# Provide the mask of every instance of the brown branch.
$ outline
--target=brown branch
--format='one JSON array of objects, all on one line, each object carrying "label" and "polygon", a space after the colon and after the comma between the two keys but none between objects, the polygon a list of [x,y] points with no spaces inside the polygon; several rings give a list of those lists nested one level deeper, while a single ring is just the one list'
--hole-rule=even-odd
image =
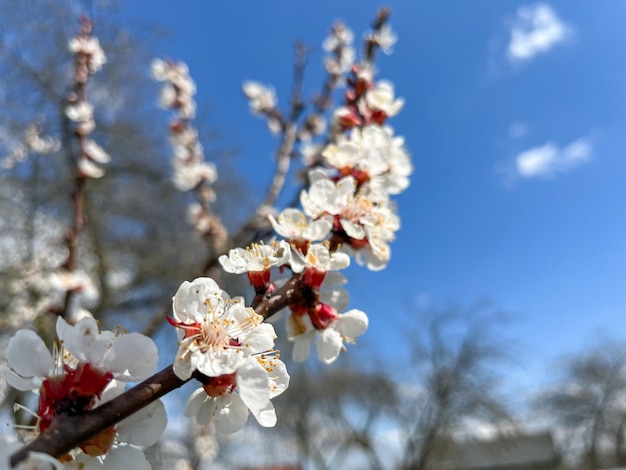
[{"label": "brown branch", "polygon": [[[75,165],[74,187],[71,194],[73,209],[72,224],[66,235],[66,241],[68,252],[68,256],[62,267],[65,271],[70,272],[77,271],[79,239],[86,219],[85,210],[85,189],[87,177],[81,173],[79,166],[79,160],[86,152],[87,137],[81,132],[74,132],[78,148],[77,152],[71,160]],[[82,53],[76,53],[74,63],[74,89],[63,103],[63,107],[72,103],[87,102],[87,83],[89,75],[88,60]],[[63,115],[63,129],[64,143],[71,158],[72,155],[70,137],[72,133],[67,116]],[[75,291],[67,289],[63,305],[58,313],[61,317],[66,318],[69,312],[71,301]],[[90,37],[92,26],[90,21],[83,17],[81,21],[81,29],[78,36],[85,38]]]},{"label": "brown branch", "polygon": [[74,448],[124,419],[168,393],[180,387],[189,380],[180,380],[173,372],[173,367],[171,365],[114,399],[82,415],[60,415],[55,419],[47,430],[11,456],[11,465],[15,466],[27,457],[29,452],[41,452],[46,453],[56,458],[66,454]]},{"label": "brown branch", "polygon": [[[79,415],[60,414],[53,421],[50,427],[32,441],[11,456],[11,464],[15,466],[27,457],[29,452],[44,452],[56,458],[63,456],[73,449],[170,392],[180,387],[188,381],[178,378],[173,371],[172,364],[124,393],[94,409]],[[302,275],[295,275],[271,296],[263,299],[254,307],[255,311],[266,319],[291,304],[300,300],[298,284]]]}]

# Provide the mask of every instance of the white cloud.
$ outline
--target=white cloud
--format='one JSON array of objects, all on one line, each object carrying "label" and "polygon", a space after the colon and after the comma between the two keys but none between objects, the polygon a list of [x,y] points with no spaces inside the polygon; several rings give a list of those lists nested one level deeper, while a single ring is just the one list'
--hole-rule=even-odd
[{"label": "white cloud", "polygon": [[539,147],[535,147],[519,153],[515,159],[515,169],[518,176],[522,178],[549,178],[553,176],[557,173],[568,171],[592,159],[593,149],[589,138],[580,138],[561,148],[551,142]]},{"label": "white cloud", "polygon": [[507,57],[512,62],[525,62],[531,60],[538,54],[548,52],[556,45],[567,41],[573,36],[574,32],[573,28],[562,21],[551,7],[543,2],[518,8],[516,17],[511,26],[510,40],[507,49]]}]

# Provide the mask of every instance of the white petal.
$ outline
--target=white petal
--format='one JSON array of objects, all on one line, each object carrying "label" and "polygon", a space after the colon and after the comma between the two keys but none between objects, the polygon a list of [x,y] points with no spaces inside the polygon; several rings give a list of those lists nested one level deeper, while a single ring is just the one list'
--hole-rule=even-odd
[{"label": "white petal", "polygon": [[358,264],[365,264],[367,268],[373,271],[378,271],[384,269],[387,265],[388,260],[389,256],[384,257],[387,259],[382,259],[377,256],[372,249],[371,246],[367,246],[358,252],[359,256],[356,261],[361,263]]},{"label": "white petal", "polygon": [[10,341],[5,353],[6,358],[10,368],[23,378],[34,377],[43,378],[49,376],[54,366],[54,363],[50,352],[42,339],[34,331],[22,329],[17,331]]},{"label": "white petal", "polygon": [[341,218],[340,223],[342,227],[345,231],[348,236],[354,239],[358,240],[362,240],[365,236],[365,232],[364,228],[360,225],[349,220]]},{"label": "white petal", "polygon": [[215,427],[218,432],[226,434],[230,434],[242,429],[247,420],[248,414],[248,409],[239,396],[235,394],[227,394],[227,395],[217,398],[217,407],[214,418]]},{"label": "white petal", "polygon": [[[184,281],[179,287],[177,291],[172,300],[173,304],[173,313],[175,318],[179,321],[186,323],[190,321],[189,315],[186,311],[186,298],[188,294],[191,285],[189,281]],[[191,319],[192,321],[195,319]]]},{"label": "white petal", "polygon": [[189,323],[204,320],[204,313],[209,311],[209,303],[211,308],[216,311],[220,310],[224,303],[223,296],[224,293],[213,279],[205,277],[203,278],[198,278],[190,282],[185,281],[179,288],[173,299],[173,310],[175,318],[185,323]]},{"label": "white petal", "polygon": [[287,388],[289,384],[290,378],[286,366],[283,362],[275,359],[276,363],[270,376],[270,398],[273,398],[283,393]]},{"label": "white petal", "polygon": [[328,235],[332,228],[333,221],[332,216],[323,216],[319,219],[314,221],[304,230],[303,235],[304,238],[311,241],[316,241],[324,239]]},{"label": "white petal", "polygon": [[100,359],[104,353],[105,349],[103,344],[98,344],[99,328],[95,319],[86,316],[73,326],[66,322],[63,318],[59,317],[56,324],[57,335],[63,343],[64,348],[77,358],[81,360],[88,360],[97,362],[99,358],[93,357],[96,350],[102,354]]},{"label": "white petal", "polygon": [[202,355],[198,354],[197,357],[199,358],[197,366],[197,370],[208,377],[217,377],[226,374],[230,374],[236,371],[244,359],[243,356],[243,351],[239,351],[231,349],[227,350],[219,350],[210,352]]},{"label": "white petal", "polygon": [[[338,272],[331,271],[326,274],[323,285],[324,288],[328,287],[341,286],[347,284],[347,277],[342,274]],[[350,254],[346,253],[347,257]]]},{"label": "white petal", "polygon": [[43,382],[42,378],[34,377],[30,377],[26,378],[22,377],[6,366],[0,365],[0,375],[4,376],[8,384],[14,388],[23,391],[31,391],[39,389]]},{"label": "white petal", "polygon": [[123,382],[115,380],[112,380],[107,386],[102,394],[100,399],[98,403],[104,403],[111,400],[116,397],[120,395],[124,392],[126,384]]},{"label": "white petal", "polygon": [[343,346],[341,334],[333,328],[330,327],[322,331],[316,343],[316,348],[319,359],[328,364],[332,363],[338,356]]},{"label": "white petal", "polygon": [[333,327],[338,331],[339,331],[344,338],[350,341],[364,333],[368,326],[368,316],[363,312],[357,309],[353,309],[340,315],[338,319],[334,323]]},{"label": "white petal", "polygon": [[167,426],[167,417],[164,405],[161,400],[157,400],[119,423],[117,429],[120,441],[140,446],[150,446],[157,443]]},{"label": "white petal", "polygon": [[[48,454],[40,452],[29,452],[27,458],[19,463],[15,468],[17,470],[62,470],[64,467],[62,463]],[[2,470],[4,470],[5,466],[1,466]],[[8,470],[11,467],[7,466]]]},{"label": "white petal", "polygon": [[156,345],[152,339],[139,333],[129,333],[117,337],[113,343],[111,350],[106,356],[104,363],[104,367],[113,372],[121,373],[123,377],[116,377],[121,380],[134,381],[142,380],[154,372],[157,366],[158,358],[158,351]]},{"label": "white petal", "polygon": [[276,415],[272,404],[269,398],[269,380],[267,371],[260,365],[256,359],[250,358],[237,370],[237,385],[241,398],[262,426],[267,427],[273,427],[276,423]]},{"label": "white petal", "polygon": [[340,252],[334,252],[330,258],[330,266],[329,270],[339,270],[347,268],[350,264],[350,258],[347,254]]},{"label": "white petal", "polygon": [[346,309],[349,303],[349,295],[348,291],[342,288],[337,287],[331,289],[320,291],[320,301],[329,304],[333,307],[338,311],[342,311]]},{"label": "white petal", "polygon": [[301,273],[307,265],[306,257],[298,250],[294,250],[292,257],[290,261],[290,267],[294,273]]},{"label": "white petal", "polygon": [[188,400],[184,411],[184,415],[189,418],[193,417],[198,415],[202,406],[208,398],[203,388],[201,387],[193,392]]},{"label": "white petal", "polygon": [[252,332],[256,327],[262,323],[263,318],[259,315],[251,308],[245,306],[244,298],[238,297],[232,300],[238,302],[233,304],[227,310],[223,319],[234,320],[238,326],[240,328],[244,329],[244,333]]},{"label": "white petal", "polygon": [[84,146],[84,152],[94,161],[101,164],[106,164],[111,161],[111,157],[106,153],[102,147],[92,140],[87,140]]},{"label": "white petal", "polygon": [[294,344],[292,354],[292,359],[296,362],[303,362],[307,360],[309,356],[312,343],[315,340],[316,334],[314,330],[313,330],[301,335],[294,338]]},{"label": "white petal", "polygon": [[243,345],[246,349],[248,353],[254,354],[271,350],[274,346],[274,339],[277,337],[273,326],[267,323],[263,323],[256,328],[246,337]]},{"label": "white petal", "polygon": [[193,355],[189,354],[183,355],[186,351],[186,347],[182,347],[178,350],[173,366],[173,371],[177,377],[182,380],[186,380],[190,378],[194,371],[196,370],[195,363],[192,363]]},{"label": "white petal", "polygon": [[80,171],[83,175],[90,178],[97,179],[101,178],[105,174],[105,170],[93,163],[93,161],[87,158],[79,158],[77,164]]},{"label": "white petal", "polygon": [[151,470],[151,466],[145,454],[140,450],[132,446],[125,445],[112,448],[107,454],[103,465],[103,469],[108,470],[130,469],[135,470]]}]

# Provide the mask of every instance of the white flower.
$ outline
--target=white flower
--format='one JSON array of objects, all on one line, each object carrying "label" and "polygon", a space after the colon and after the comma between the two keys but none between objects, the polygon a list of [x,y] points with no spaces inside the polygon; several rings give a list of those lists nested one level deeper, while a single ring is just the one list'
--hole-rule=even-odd
[{"label": "white flower", "polygon": [[203,387],[196,390],[191,396],[185,409],[185,416],[190,417],[195,416],[198,423],[203,424],[210,422],[214,423],[217,431],[221,433],[232,433],[241,429],[247,420],[249,409],[260,424],[265,427],[271,427],[275,425],[277,420],[274,408],[270,400],[279,395],[287,388],[289,381],[289,376],[283,362],[272,356],[253,356],[246,359],[237,370],[235,376],[222,378],[223,383],[214,384],[210,381]]},{"label": "white flower", "polygon": [[314,144],[310,142],[302,142],[300,146],[300,153],[302,157],[302,164],[306,167],[315,166],[318,162],[319,158],[323,145],[321,144]]},{"label": "white flower", "polygon": [[188,95],[194,95],[196,92],[196,87],[194,82],[189,75],[189,67],[183,62],[166,61],[159,59],[153,59],[151,66],[151,71],[152,77],[156,80],[168,83],[177,88],[179,92]]},{"label": "white flower", "polygon": [[100,45],[99,40],[95,37],[82,37],[78,36],[73,38],[69,41],[68,47],[71,52],[75,54],[84,54],[89,56],[87,64],[89,72],[92,74],[99,70],[106,62],[106,57],[103,50]]},{"label": "white flower", "polygon": [[111,159],[109,155],[103,150],[104,149],[92,140],[88,139],[85,143],[83,149],[85,153],[89,158],[89,159],[101,164],[105,164],[109,163]]},{"label": "white flower", "polygon": [[100,332],[96,320],[90,317],[83,318],[75,325],[71,325],[59,316],[56,325],[57,334],[65,349],[79,361],[86,361],[111,372],[117,380],[129,382],[142,380],[148,376],[156,369],[158,358],[158,350],[152,339],[139,333],[132,333],[117,335],[110,331],[104,331]]},{"label": "white flower", "polygon": [[161,59],[153,59],[151,66],[151,74],[153,79],[157,81],[163,81],[167,80],[168,72],[169,70],[167,62]]},{"label": "white flower", "polygon": [[166,61],[159,59],[153,59],[151,66],[151,73],[153,78],[158,81],[168,82],[177,87],[182,92],[189,95],[194,95],[196,91],[195,84],[189,75],[189,69],[185,62]]},{"label": "white flower", "polygon": [[185,411],[186,417],[196,416],[198,423],[206,423],[213,420],[218,431],[228,433],[238,430],[245,424],[249,408],[262,426],[273,426],[277,420],[270,400],[286,389],[289,379],[286,368],[273,349],[276,336],[272,325],[263,322],[263,317],[244,305],[241,299],[230,299],[211,278],[199,278],[191,282],[183,282],[173,299],[174,320],[169,322],[179,328],[179,348],[174,365],[175,374],[185,381],[197,370],[202,376],[198,379],[203,383],[203,387],[195,391],[190,398]]},{"label": "white flower", "polygon": [[[214,218],[206,212],[206,210],[198,203],[191,203],[187,209],[187,221],[192,225],[193,225],[199,234],[204,234],[209,232],[213,228],[214,222]],[[208,193],[211,197],[211,203],[215,200],[215,193]]]},{"label": "white flower", "polygon": [[[164,405],[161,400],[157,400],[104,431],[99,435],[87,441],[69,453],[73,460],[66,464],[65,468],[79,470],[97,468],[103,468],[112,470],[122,468],[144,469],[149,470],[151,467],[144,453],[137,446],[150,446],[156,444],[167,427],[167,417]],[[100,400],[96,400],[96,407],[124,393],[124,385],[120,382],[113,380],[104,391]]]},{"label": "white flower", "polygon": [[382,80],[377,83],[375,87],[367,91],[365,97],[365,102],[371,110],[378,110],[384,113],[386,117],[392,117],[398,114],[404,104],[404,99],[401,98],[395,99],[394,92],[394,87],[392,83],[388,81]]},{"label": "white flower", "polygon": [[315,328],[309,315],[305,314],[301,315],[291,314],[287,321],[287,332],[289,340],[294,342],[293,361],[302,362],[308,358],[311,345],[316,341],[316,349],[319,359],[328,364],[336,360],[340,352],[345,349],[345,343],[353,343],[357,337],[364,333],[368,325],[368,319],[365,313],[355,308],[343,314],[335,314],[335,318],[322,330]]},{"label": "white flower", "polygon": [[196,92],[196,87],[194,81],[189,75],[189,70],[186,64],[170,61],[165,61],[158,59],[154,59],[151,66],[152,75],[155,80],[164,82],[158,101],[158,105],[163,108],[175,108],[180,117],[187,120],[192,119],[195,114],[196,105],[193,96]]},{"label": "white flower", "polygon": [[393,135],[392,129],[388,126],[368,125],[361,129],[355,127],[347,137],[341,135],[336,144],[329,144],[322,153],[326,163],[338,169],[344,174],[351,174],[362,181],[371,181],[372,186],[389,194],[399,194],[409,186],[409,176],[412,172],[412,167],[409,155],[404,147],[404,139]]},{"label": "white flower", "polygon": [[71,121],[80,123],[88,121],[93,119],[93,105],[85,101],[79,101],[65,107],[65,114]]},{"label": "white flower", "polygon": [[263,318],[252,309],[244,305],[241,298],[230,299],[227,293],[221,290],[212,278],[198,278],[191,282],[186,281],[180,286],[173,299],[174,325],[179,328],[179,348],[174,364],[174,373],[183,380],[188,379],[196,369],[209,378],[234,373],[248,355],[265,352],[272,349],[276,336],[272,326],[263,322]]},{"label": "white flower", "polygon": [[[143,379],[155,369],[158,357],[155,344],[151,339],[136,333],[117,335],[109,331],[99,332],[97,322],[91,317],[82,318],[74,327],[59,317],[57,321],[57,332],[60,342],[55,347],[54,356],[50,354],[42,339],[30,330],[20,330],[10,339],[6,354],[8,365],[0,369],[10,385],[21,390],[40,391],[37,426],[37,433],[45,432],[60,414],[69,413],[79,415],[122,393],[124,386],[120,381],[137,381]],[[163,404],[156,402],[85,442],[69,454],[77,459],[65,468],[100,468],[101,460],[90,458],[80,452],[105,460],[104,468],[116,468],[116,449],[124,442],[145,446],[154,444],[165,429],[167,421]],[[146,460],[144,456],[137,459],[139,463]]]},{"label": "white flower", "polygon": [[329,234],[332,227],[332,218],[324,217],[314,221],[309,221],[304,213],[297,209],[293,208],[285,208],[276,219],[272,214],[268,216],[269,219],[275,232],[290,241],[314,241],[323,240]]},{"label": "white flower", "polygon": [[77,133],[83,136],[90,134],[95,128],[95,122],[93,116],[93,106],[89,103],[85,101],[80,101],[66,106],[64,111],[67,118],[76,123],[76,129]]},{"label": "white flower", "polygon": [[83,157],[84,158],[79,158],[77,164],[79,171],[82,176],[94,179],[98,179],[105,175],[105,170],[98,166],[91,160]]},{"label": "white flower", "polygon": [[169,83],[165,83],[162,87],[160,92],[159,97],[157,102],[158,106],[164,109],[168,109],[174,105],[176,101],[177,94],[174,86]]},{"label": "white flower", "polygon": [[352,44],[354,37],[352,30],[344,23],[338,20],[333,26],[329,35],[323,42],[323,49],[330,52],[335,50],[339,47],[341,47]]},{"label": "white flower", "polygon": [[220,256],[219,261],[225,271],[230,273],[239,274],[249,272],[261,272],[269,270],[273,266],[281,266],[288,263],[291,258],[291,249],[288,242],[283,240],[269,244],[253,244],[245,249],[241,248],[235,248],[230,250],[228,255],[224,255]]},{"label": "white flower", "polygon": [[34,124],[29,126],[24,135],[24,143],[27,148],[34,153],[43,154],[54,153],[60,149],[61,145],[59,140],[50,136],[44,137],[41,136],[41,127]]},{"label": "white flower", "polygon": [[188,191],[194,189],[202,182],[206,182],[210,184],[214,183],[217,179],[217,171],[215,166],[213,163],[201,162],[196,162],[184,163],[177,159],[173,161],[174,172],[173,181],[175,187],[181,191]]},{"label": "white flower", "polygon": [[250,107],[254,113],[260,113],[274,109],[277,105],[277,101],[275,91],[273,88],[254,81],[246,81],[243,85],[243,91],[249,101]]},{"label": "white flower", "polygon": [[0,470],[61,470],[65,468],[63,464],[54,458],[47,454],[39,452],[29,452],[26,458],[20,462],[16,467],[11,467],[10,460],[11,455],[19,450],[24,444],[12,439],[4,433],[0,437]]},{"label": "white flower", "polygon": [[[157,400],[139,410],[115,425],[116,439],[117,443],[124,443],[142,447],[149,446],[156,444],[167,427],[167,416],[164,404],[161,400]],[[113,380],[105,390],[102,395],[101,399],[97,401],[97,406],[107,402],[115,398],[123,393],[125,388],[123,383],[119,381]],[[106,458],[110,458],[109,453]]]},{"label": "white flower", "polygon": [[50,289],[64,297],[68,291],[75,292],[82,302],[88,304],[93,304],[99,299],[99,293],[94,283],[87,273],[81,270],[69,271],[55,271],[49,274],[47,280]]},{"label": "white flower", "polygon": [[346,241],[342,246],[342,251],[350,252],[351,249],[358,252],[357,262],[364,264],[370,269],[379,270],[385,267],[390,257],[390,250],[388,243],[395,239],[395,232],[399,229],[400,223],[399,218],[390,207],[387,194],[383,191],[366,184],[360,187],[358,191],[355,179],[351,176],[344,177],[336,183],[325,177],[320,177],[320,172],[310,172],[314,181],[309,190],[301,192],[301,203],[306,214],[313,218],[328,214],[335,216],[342,230],[334,229],[335,235],[343,237]]},{"label": "white flower", "polygon": [[335,215],[340,213],[342,208],[346,206],[349,200],[354,197],[356,186],[354,178],[350,177],[343,178],[336,183],[329,178],[321,171],[310,171],[309,176],[311,183],[308,191],[304,190],[301,192],[300,201],[306,215],[314,219],[326,214]]},{"label": "white flower", "polygon": [[353,41],[353,33],[343,22],[336,22],[333,26],[330,35],[323,41],[323,50],[333,53],[324,59],[325,70],[332,75],[340,75],[349,71],[355,59],[356,54],[352,45]]},{"label": "white flower", "polygon": [[[114,445],[107,453],[101,465],[101,470],[115,470],[122,469],[145,470],[149,470],[152,468],[150,463],[143,451],[131,445]],[[77,470],[91,470],[88,468],[84,467],[84,460],[77,465]],[[97,459],[90,459],[93,461],[97,461]]]},{"label": "white flower", "polygon": [[388,24],[384,24],[379,30],[372,33],[366,35],[365,39],[375,42],[385,54],[391,54],[393,51],[393,46],[397,41],[397,36],[390,26]]},{"label": "white flower", "polygon": [[291,267],[294,272],[298,273],[302,272],[305,268],[311,268],[319,272],[325,273],[329,271],[334,271],[347,268],[351,262],[349,256],[344,253],[338,252],[330,253],[327,245],[321,244],[314,244],[308,247],[306,254],[302,254],[299,250],[294,250],[294,255],[291,260]]},{"label": "white flower", "polygon": [[55,368],[54,360],[50,352],[44,342],[36,333],[31,330],[22,329],[17,331],[10,340],[5,353],[8,366],[0,365],[0,372],[11,386],[21,391],[37,390],[42,384],[44,379],[52,375]]}]

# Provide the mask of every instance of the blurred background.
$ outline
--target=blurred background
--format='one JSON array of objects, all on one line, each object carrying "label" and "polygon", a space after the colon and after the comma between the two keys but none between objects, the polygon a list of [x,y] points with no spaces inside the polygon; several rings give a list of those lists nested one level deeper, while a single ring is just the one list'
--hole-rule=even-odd
[{"label": "blurred background", "polygon": [[[154,468],[199,469],[502,469],[613,468],[626,465],[626,265],[625,160],[626,136],[626,4],[615,2],[478,2],[389,0],[392,26],[399,38],[392,55],[379,57],[377,78],[390,80],[406,102],[400,115],[389,121],[413,156],[412,186],[396,200],[402,223],[388,268],[376,273],[354,265],[347,271],[350,305],[370,315],[369,331],[333,365],[287,363],[293,381],[287,392],[275,400],[279,421],[275,429],[262,429],[251,420],[241,432],[224,438],[181,417],[190,388],[166,397],[171,424],[161,443],[150,452]],[[231,231],[251,215],[273,174],[277,140],[261,120],[251,115],[240,85],[250,79],[275,86],[281,109],[288,109],[296,40],[308,46],[303,96],[311,98],[324,81],[322,42],[337,18],[354,30],[356,46],[382,5],[371,0],[239,2],[151,2],[0,0],[0,302],[0,349],[18,328],[30,327],[51,339],[52,323],[37,275],[59,265],[65,255],[64,235],[70,221],[72,175],[64,149],[40,156],[23,145],[26,130],[35,123],[46,135],[62,139],[62,105],[72,80],[68,39],[77,32],[79,14],[89,15],[109,61],[88,85],[98,124],[94,136],[113,158],[103,179],[91,181],[86,200],[87,223],[81,237],[80,264],[96,281],[98,293],[89,308],[105,328],[121,327],[151,334],[160,346],[161,366],[170,364],[176,348],[175,334],[163,320],[163,311],[181,281],[194,278],[209,249],[185,218],[190,196],[172,188],[167,130],[169,113],[155,108],[160,86],[150,78],[150,62],[156,57],[185,61],[198,87],[196,124],[208,159],[218,165],[216,212]],[[21,424],[29,419],[11,407],[33,399],[10,389],[0,380],[3,420]],[[243,279],[226,275],[220,280],[231,295],[249,292]],[[292,202],[300,190],[295,166],[281,206]],[[289,359],[291,344],[282,341],[283,359]]]}]

